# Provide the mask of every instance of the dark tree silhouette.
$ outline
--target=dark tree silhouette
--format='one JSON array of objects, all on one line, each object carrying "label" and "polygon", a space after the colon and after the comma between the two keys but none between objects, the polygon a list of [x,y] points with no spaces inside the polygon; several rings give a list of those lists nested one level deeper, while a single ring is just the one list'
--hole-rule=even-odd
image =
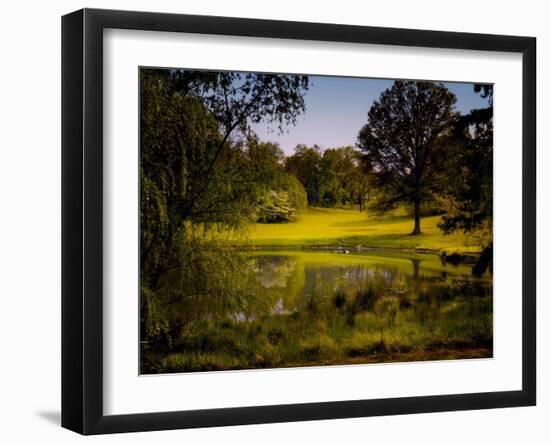
[{"label": "dark tree silhouette", "polygon": [[493,206],[493,85],[474,85],[474,91],[480,93],[482,97],[489,99],[487,108],[472,109],[469,114],[459,117],[454,124],[449,145],[448,171],[443,201],[447,204],[446,211],[439,226],[445,233],[451,233],[457,231],[469,232],[481,229],[485,229],[484,239],[486,243],[478,263],[473,270],[475,274],[480,274],[492,266],[492,228]]},{"label": "dark tree silhouette", "polygon": [[441,84],[419,81],[396,81],[392,87],[383,92],[379,100],[374,103],[368,114],[368,122],[360,131],[357,145],[364,153],[367,166],[372,177],[372,184],[378,191],[375,204],[376,209],[383,212],[395,207],[399,203],[410,205],[414,208],[414,228],[411,235],[421,234],[420,224],[421,204],[432,199],[440,190],[441,179],[444,174],[440,157],[443,137],[448,131],[455,117],[453,106],[457,98]]}]

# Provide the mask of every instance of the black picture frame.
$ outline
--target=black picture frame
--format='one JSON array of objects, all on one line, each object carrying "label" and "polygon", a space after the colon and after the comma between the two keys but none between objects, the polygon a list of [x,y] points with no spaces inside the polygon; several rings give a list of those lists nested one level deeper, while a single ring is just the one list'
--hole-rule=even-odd
[{"label": "black picture frame", "polygon": [[[536,38],[524,37],[386,28],[158,13],[83,9],[64,16],[62,20],[62,426],[83,434],[95,434],[310,420],[524,406],[536,405]],[[522,327],[522,389],[516,391],[492,392],[298,404],[274,405],[122,415],[104,415],[103,410],[102,274],[103,264],[103,87],[103,30],[107,28],[292,39],[507,52],[521,54],[523,67],[522,92],[522,157],[523,208]]]}]

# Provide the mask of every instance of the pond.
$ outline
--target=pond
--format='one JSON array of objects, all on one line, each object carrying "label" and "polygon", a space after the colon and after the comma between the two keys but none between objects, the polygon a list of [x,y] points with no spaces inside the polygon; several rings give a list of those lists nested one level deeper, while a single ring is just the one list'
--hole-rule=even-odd
[{"label": "pond", "polygon": [[241,289],[243,296],[237,303],[210,303],[196,299],[182,315],[193,313],[194,318],[188,319],[179,339],[169,348],[151,355],[144,372],[180,372],[236,369],[271,368],[346,364],[492,357],[492,276],[474,277],[470,266],[445,263],[438,255],[377,252],[278,250],[261,250],[245,254],[238,281],[250,280]]}]

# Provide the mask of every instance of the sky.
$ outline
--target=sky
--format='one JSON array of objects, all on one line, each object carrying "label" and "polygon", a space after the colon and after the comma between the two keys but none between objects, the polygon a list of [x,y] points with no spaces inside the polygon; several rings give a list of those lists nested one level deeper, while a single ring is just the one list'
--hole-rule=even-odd
[{"label": "sky", "polygon": [[[310,76],[310,86],[305,96],[306,111],[299,116],[295,126],[286,126],[282,135],[276,126],[262,123],[253,126],[253,130],[257,133],[260,139],[266,141],[278,142],[281,147],[287,155],[292,155],[297,144],[305,144],[309,146],[316,144],[324,148],[354,145],[360,128],[367,122],[367,114],[374,101],[378,99],[383,91],[392,86],[394,80],[339,77]],[[454,108],[464,114],[475,108],[487,107],[488,100],[473,92],[473,83],[451,83],[447,82],[443,84],[458,97]]]}]

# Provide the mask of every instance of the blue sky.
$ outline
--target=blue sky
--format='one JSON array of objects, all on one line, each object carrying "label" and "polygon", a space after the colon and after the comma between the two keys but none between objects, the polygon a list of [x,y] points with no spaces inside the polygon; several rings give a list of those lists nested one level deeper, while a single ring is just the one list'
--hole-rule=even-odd
[{"label": "blue sky", "polygon": [[[282,135],[275,126],[271,127],[264,123],[253,126],[254,131],[258,134],[261,140],[278,142],[287,155],[292,154],[296,145],[302,143],[308,145],[317,144],[324,148],[343,146],[355,144],[357,135],[361,127],[366,123],[368,111],[373,103],[384,90],[392,86],[394,80],[336,77],[310,76],[310,87],[305,97],[306,112],[299,116],[295,126],[286,126]],[[457,102],[455,108],[463,114],[474,108],[479,108],[487,106],[487,101],[473,91],[473,83],[444,83],[447,88],[457,96]]]}]

